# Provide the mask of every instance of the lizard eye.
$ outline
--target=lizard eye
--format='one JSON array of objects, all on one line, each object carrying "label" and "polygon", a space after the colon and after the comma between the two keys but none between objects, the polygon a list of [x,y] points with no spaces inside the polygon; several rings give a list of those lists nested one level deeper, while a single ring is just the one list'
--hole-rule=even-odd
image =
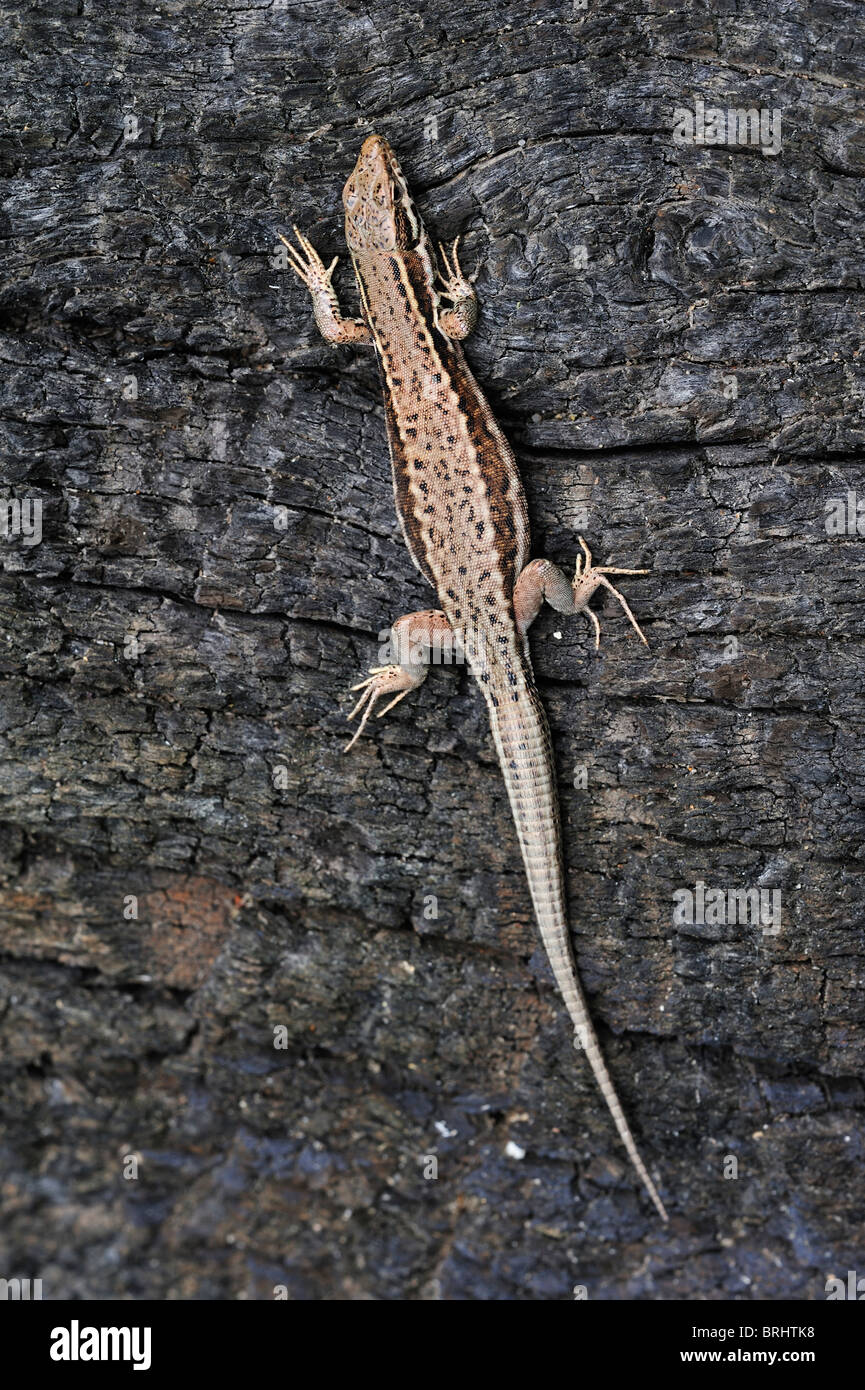
[{"label": "lizard eye", "polygon": [[357,200],[357,191],[354,183],[349,183],[346,187],[345,194],[346,200],[348,204],[353,206]]}]

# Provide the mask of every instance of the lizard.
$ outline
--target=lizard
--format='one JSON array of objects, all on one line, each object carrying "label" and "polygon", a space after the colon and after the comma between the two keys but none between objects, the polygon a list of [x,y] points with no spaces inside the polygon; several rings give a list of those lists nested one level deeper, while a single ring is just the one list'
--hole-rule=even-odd
[{"label": "lizard", "polygon": [[316,324],[327,344],[373,346],[380,370],[396,509],[411,560],[436,590],[440,608],[404,615],[391,626],[390,663],[370,668],[369,675],[351,689],[362,692],[348,718],[363,714],[346,751],[355,745],[378,701],[388,698],[379,718],[424,682],[433,656],[450,640],[458,643],[483,694],[516,828],[536,919],[553,974],[575,1030],[575,1045],[583,1049],[626,1151],[663,1221],[669,1217],[639,1152],[600,1049],[576,969],[568,927],[560,817],[550,731],[534,679],[527,632],[545,601],[563,615],[584,614],[593,625],[596,650],[600,642],[600,623],[588,600],[601,588],[614,594],[643,644],[649,645],[626,601],[607,576],[642,574],[647,570],[596,565],[582,536],[573,581],[546,559],[531,560],[527,505],[514,454],[466,361],[461,344],[477,323],[479,298],[458,263],[459,236],[448,251],[439,243],[440,265],[392,147],[375,133],[366,138],[343,192],[346,238],[361,302],[361,317],[344,317],[331,279],[339,257],[326,266],[307,237],[294,226],[297,247],[283,236],[289,263],[309,290]]}]

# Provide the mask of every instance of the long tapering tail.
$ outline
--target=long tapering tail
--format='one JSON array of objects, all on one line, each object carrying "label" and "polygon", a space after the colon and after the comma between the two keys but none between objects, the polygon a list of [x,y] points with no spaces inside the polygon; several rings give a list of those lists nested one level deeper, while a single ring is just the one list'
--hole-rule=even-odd
[{"label": "long tapering tail", "polygon": [[511,805],[540,932],[555,977],[576,1032],[629,1157],[663,1220],[669,1220],[664,1205],[639,1153],[604,1060],[577,975],[569,938],[561,849],[561,828],[551,741],[546,716],[530,679],[515,700],[513,687],[491,681],[485,688],[493,733]]}]

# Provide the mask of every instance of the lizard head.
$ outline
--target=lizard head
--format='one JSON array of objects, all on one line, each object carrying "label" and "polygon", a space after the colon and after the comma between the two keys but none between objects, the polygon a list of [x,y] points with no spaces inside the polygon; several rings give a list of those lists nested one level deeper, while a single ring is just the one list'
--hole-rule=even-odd
[{"label": "lizard head", "polygon": [[388,252],[414,249],[423,238],[423,226],[409,193],[404,176],[394,153],[387,141],[375,134],[364,141],[354,169],[344,188],[343,197],[347,243],[353,252],[373,251]]}]

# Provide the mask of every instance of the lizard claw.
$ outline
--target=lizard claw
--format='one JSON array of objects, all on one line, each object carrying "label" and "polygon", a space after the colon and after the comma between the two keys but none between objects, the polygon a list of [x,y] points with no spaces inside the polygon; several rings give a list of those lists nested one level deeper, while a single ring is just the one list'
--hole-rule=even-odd
[{"label": "lizard claw", "polygon": [[[358,690],[363,689],[373,683],[378,675],[388,670],[386,666],[369,668],[370,674],[366,679],[355,685],[350,688],[352,692]],[[347,717],[351,719],[359,706]]]},{"label": "lizard claw", "polygon": [[472,294],[472,286],[463,274],[458,260],[457,249],[461,237],[457,236],[454,241],[449,255],[443,244],[439,242],[439,251],[446,273],[439,272],[439,277],[444,287],[442,293],[452,300],[456,300]]},{"label": "lizard claw", "polygon": [[623,595],[605,576],[612,574],[622,574],[633,575],[650,573],[648,569],[635,569],[607,566],[593,566],[591,552],[583,538],[579,535],[578,540],[584,554],[577,557],[573,584],[575,603],[585,613],[595,626],[595,650],[600,646],[600,625],[596,614],[587,607],[588,600],[598,587],[603,587],[613,594],[621,605],[627,617],[643,644],[648,647],[648,642]]},{"label": "lizard claw", "polygon": [[370,675],[363,681],[352,687],[352,691],[362,690],[363,694],[347,717],[350,722],[363,709],[361,721],[351,740],[343,751],[348,752],[355,744],[363,731],[376,703],[383,695],[395,693],[395,697],[384,708],[379,711],[377,717],[381,718],[409,693],[416,683],[411,674],[404,671],[399,665],[370,668]]},{"label": "lizard claw", "polygon": [[332,276],[339,258],[335,257],[327,268],[310,241],[301,233],[297,227],[293,225],[293,230],[301,249],[303,256],[281,233],[277,234],[287,249],[290,266],[312,293],[323,290],[332,294]]}]

